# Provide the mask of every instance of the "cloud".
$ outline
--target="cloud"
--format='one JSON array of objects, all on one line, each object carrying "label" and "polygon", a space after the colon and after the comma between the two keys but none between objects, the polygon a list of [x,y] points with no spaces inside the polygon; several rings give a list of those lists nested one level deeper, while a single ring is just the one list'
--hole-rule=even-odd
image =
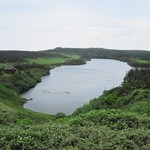
[{"label": "cloud", "polygon": [[[110,8],[104,1],[96,0],[96,2],[91,1],[87,0],[85,1],[71,0],[9,0],[0,0],[0,23],[0,41],[2,41],[0,49],[3,48],[15,49],[16,48],[23,49],[27,49],[31,48],[36,49],[42,49],[60,46],[70,47],[105,47],[114,48],[119,47],[127,48],[127,46],[136,47],[148,47],[148,40],[150,36],[150,21],[146,16],[132,17],[131,18],[126,9],[126,15],[118,14],[121,8],[117,9],[117,16],[113,11],[115,10],[116,6],[112,3]],[[101,7],[105,4],[104,8]],[[136,38],[137,44],[135,41]]]}]

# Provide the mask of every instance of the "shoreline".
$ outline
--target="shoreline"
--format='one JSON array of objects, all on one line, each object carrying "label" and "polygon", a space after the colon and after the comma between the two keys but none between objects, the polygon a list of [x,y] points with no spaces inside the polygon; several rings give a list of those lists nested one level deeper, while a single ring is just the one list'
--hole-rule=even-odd
[{"label": "shoreline", "polygon": [[[75,108],[73,112],[69,114],[66,112],[64,112],[68,115],[71,115],[74,111],[80,107],[81,107],[85,104],[89,102],[91,100],[99,97],[103,95],[103,92],[100,91],[98,95],[97,93],[96,96],[89,99],[86,99],[88,100],[84,102],[84,103]],[[39,110],[34,108],[33,109],[29,107],[31,106],[29,105],[31,103],[35,103],[33,102],[29,102],[29,104],[27,104],[27,107],[23,107],[27,109],[28,109],[28,108],[34,111],[37,111]],[[26,93],[28,94],[26,95],[27,94],[23,95],[29,99],[32,98],[34,98],[34,100],[37,99],[33,96],[34,97],[31,96],[30,98],[30,94]],[[126,74],[124,74],[124,76],[120,79],[122,80],[120,84],[118,86],[118,83],[115,87],[115,88],[119,86],[120,86],[123,81],[124,77],[125,79]],[[46,112],[42,111],[38,111],[44,113],[49,114],[56,114],[54,113],[52,112],[54,111],[50,112],[52,111],[49,112],[45,111]],[[117,62],[118,61],[118,64],[120,61],[120,63],[123,61],[116,60],[112,59],[108,59],[106,60],[115,61]],[[113,89],[114,87],[113,85],[112,87],[107,89],[107,91]],[[126,62],[122,62],[124,63],[128,65]],[[105,59],[101,59],[105,61],[106,59]],[[63,66],[64,65],[59,65],[59,66]],[[97,58],[97,60],[101,60],[99,59]],[[92,60],[91,58],[90,62]],[[67,64],[63,64],[65,65]],[[82,103],[82,101],[80,102]],[[32,104],[31,105],[32,107]],[[61,112],[61,109],[60,110]]]}]

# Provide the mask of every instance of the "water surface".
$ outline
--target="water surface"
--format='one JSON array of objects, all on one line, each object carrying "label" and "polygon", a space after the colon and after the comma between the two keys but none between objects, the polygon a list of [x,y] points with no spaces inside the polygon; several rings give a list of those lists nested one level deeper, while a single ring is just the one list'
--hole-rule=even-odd
[{"label": "water surface", "polygon": [[122,82],[126,74],[131,68],[127,63],[122,62],[114,60],[100,59],[93,59],[87,62],[88,63],[84,65],[68,66],[64,66],[58,67],[50,71],[50,75],[42,77],[42,82],[38,83],[35,87],[24,93],[21,96],[28,99],[32,98],[32,100],[27,102],[24,107],[32,110],[49,114],[55,114],[58,112],[63,112],[68,115],[75,111],[75,109],[81,106],[86,103],[90,100],[99,96],[106,90],[119,86]]}]

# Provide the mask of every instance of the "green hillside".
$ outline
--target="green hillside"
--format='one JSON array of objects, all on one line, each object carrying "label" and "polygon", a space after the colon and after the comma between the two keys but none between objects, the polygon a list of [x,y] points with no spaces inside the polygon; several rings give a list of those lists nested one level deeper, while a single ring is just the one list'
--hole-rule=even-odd
[{"label": "green hillside", "polygon": [[[40,82],[40,78],[44,75],[49,74],[49,69],[62,64],[81,64],[85,63],[85,59],[95,58],[98,50],[94,51],[85,50],[82,54],[78,52],[79,50],[73,50],[73,54],[63,49],[60,54],[60,48],[55,50],[58,54],[53,57],[28,57],[24,55],[17,63],[8,59],[7,63],[2,61],[2,67],[0,73],[0,149],[5,150],[39,150],[46,150],[50,149],[63,150],[107,150],[120,150],[125,149],[146,150],[150,150],[150,70],[148,65],[145,69],[143,64],[148,64],[150,56],[150,52],[143,51],[125,52],[115,51],[117,55],[112,55],[107,58],[118,59],[119,55],[124,55],[123,61],[131,62],[136,62],[137,66],[141,66],[144,68],[134,68],[127,74],[121,86],[108,91],[105,91],[103,95],[91,101],[75,111],[72,116],[65,116],[61,113],[56,114],[55,116],[35,112],[23,108],[23,105],[26,101],[19,96],[20,93],[36,85],[37,82]],[[14,65],[18,70],[14,73],[7,73],[3,71],[3,65],[7,65],[8,61],[10,65]],[[97,53],[98,58],[106,58],[102,53]],[[55,52],[45,51],[43,55]],[[105,55],[108,50],[104,50]],[[124,59],[129,58],[131,59]]]}]

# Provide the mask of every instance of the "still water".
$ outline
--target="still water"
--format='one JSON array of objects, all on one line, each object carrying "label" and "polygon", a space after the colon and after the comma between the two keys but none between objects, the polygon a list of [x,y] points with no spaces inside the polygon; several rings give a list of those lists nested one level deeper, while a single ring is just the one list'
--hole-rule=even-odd
[{"label": "still water", "polygon": [[102,59],[93,59],[87,62],[88,63],[84,65],[68,66],[61,66],[54,69],[50,71],[50,75],[42,77],[42,82],[38,83],[35,87],[20,95],[23,97],[29,99],[31,98],[32,100],[27,102],[24,107],[35,111],[50,114],[55,114],[58,112],[63,112],[67,115],[69,115],[75,111],[79,107],[86,103],[90,100],[99,96],[106,90],[119,86],[122,82],[126,74],[131,68],[127,63],[122,62],[114,60]]}]

